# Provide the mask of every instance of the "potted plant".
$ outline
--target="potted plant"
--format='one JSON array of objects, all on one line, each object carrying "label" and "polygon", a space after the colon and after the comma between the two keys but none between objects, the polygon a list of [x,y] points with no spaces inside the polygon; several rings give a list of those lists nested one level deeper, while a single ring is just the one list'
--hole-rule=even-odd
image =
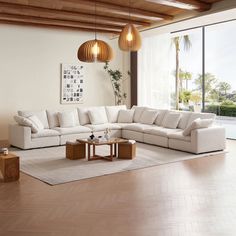
[{"label": "potted plant", "polygon": [[107,72],[110,77],[111,82],[115,99],[115,105],[119,105],[124,104],[127,97],[127,93],[123,91],[123,82],[129,78],[130,77],[130,73],[129,71],[127,72],[128,78],[124,78],[122,72],[119,70],[113,70],[109,67],[109,63],[107,61],[104,66],[104,70]]}]

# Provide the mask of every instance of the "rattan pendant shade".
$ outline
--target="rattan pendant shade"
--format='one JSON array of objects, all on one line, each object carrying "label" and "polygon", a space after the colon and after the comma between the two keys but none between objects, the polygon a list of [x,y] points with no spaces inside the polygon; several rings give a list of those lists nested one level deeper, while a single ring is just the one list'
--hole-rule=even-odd
[{"label": "rattan pendant shade", "polygon": [[87,41],[80,46],[78,50],[77,56],[80,61],[87,62],[109,62],[113,57],[113,52],[111,47],[105,42],[101,40],[93,39],[95,40],[91,40]]},{"label": "rattan pendant shade", "polygon": [[136,28],[133,24],[127,24],[123,29],[119,37],[119,42],[118,40],[119,46],[119,48],[124,51],[138,51],[141,47],[142,42],[141,37],[138,30]]}]

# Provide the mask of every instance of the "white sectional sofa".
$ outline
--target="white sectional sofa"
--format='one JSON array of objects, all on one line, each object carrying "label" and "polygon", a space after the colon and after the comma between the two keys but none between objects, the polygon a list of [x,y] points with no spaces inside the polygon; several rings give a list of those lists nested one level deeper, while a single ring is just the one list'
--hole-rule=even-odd
[{"label": "white sectional sofa", "polygon": [[[221,150],[225,149],[225,130],[223,127],[212,125],[215,115],[210,113],[199,113],[174,111],[133,106],[131,110],[127,110],[125,106],[108,106],[104,107],[97,107],[79,108],[62,112],[47,110],[35,112],[31,111],[18,111],[18,116],[15,118],[19,124],[9,125],[10,144],[22,149],[28,149],[52,146],[64,145],[68,141],[74,141],[78,138],[88,138],[93,130],[94,136],[103,135],[106,128],[109,128],[111,137],[122,137],[128,139],[133,139],[139,142],[156,145],[164,147],[198,154],[201,153]],[[31,117],[33,121],[40,123],[36,128],[27,123]],[[26,121],[22,121],[25,117]]]}]

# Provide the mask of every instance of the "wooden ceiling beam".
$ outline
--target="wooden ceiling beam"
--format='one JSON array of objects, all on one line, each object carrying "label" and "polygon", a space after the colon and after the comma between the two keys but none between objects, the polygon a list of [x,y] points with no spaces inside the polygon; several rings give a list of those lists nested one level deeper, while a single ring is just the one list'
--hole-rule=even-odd
[{"label": "wooden ceiling beam", "polygon": [[[95,28],[95,23],[91,23],[87,22],[77,21],[64,19],[62,20],[51,17],[40,17],[32,15],[11,14],[7,13],[1,13],[0,11],[0,19],[18,19],[20,18],[26,20],[32,20],[32,19],[41,21],[42,20],[48,21],[49,23],[52,22],[57,22],[61,24],[76,26],[86,27],[91,28]],[[106,24],[96,23],[96,28],[105,29],[110,29],[120,31],[122,30],[123,26],[112,25]]]},{"label": "wooden ceiling beam", "polygon": [[[100,0],[96,0],[96,8],[98,12],[108,12],[116,14],[125,16],[129,16],[129,14],[138,18],[146,18],[146,19],[150,18],[153,20],[163,20],[161,19],[168,20],[172,20],[173,16],[170,15],[157,12],[144,10],[132,7],[128,7],[119,5],[118,4],[105,2]],[[95,5],[94,1],[88,0],[59,0],[64,3],[63,4],[63,8],[71,3],[78,5],[78,7],[83,6],[88,6],[92,9],[94,9]]]},{"label": "wooden ceiling beam", "polygon": [[[15,15],[0,13],[0,20],[4,21],[9,21],[20,22],[36,24],[45,25],[52,25],[68,27],[72,27],[77,28],[79,29],[84,28],[88,30],[95,31],[95,27],[94,24],[81,24],[77,22],[71,21],[56,20],[50,19],[50,20],[39,17],[29,16]],[[97,25],[96,29],[99,30],[103,30],[104,32],[108,31],[109,32],[113,32],[118,33],[122,30],[120,29],[116,29],[110,28],[110,29],[102,27],[98,25]]]},{"label": "wooden ceiling beam", "polygon": [[[89,18],[93,20],[94,18],[94,14],[77,12],[69,10],[61,10],[44,7],[40,6],[40,7],[25,5],[22,3],[8,3],[1,1],[0,2],[0,12],[8,14],[8,13],[13,14],[22,14],[27,15],[27,12],[32,12],[29,14],[33,14],[36,16],[42,16],[46,14],[51,15],[53,15],[56,19],[56,17],[60,17],[63,15],[68,17],[81,17],[87,19]],[[97,22],[102,22],[106,23],[108,22],[117,24],[122,23],[127,24],[125,23],[129,22],[136,25],[145,26],[150,26],[151,24],[152,23],[146,21],[129,19],[120,17],[116,17],[106,16],[97,15],[96,18]]]},{"label": "wooden ceiling beam", "polygon": [[[66,26],[50,24],[46,24],[27,22],[23,22],[11,20],[1,20],[0,18],[0,24],[5,24],[16,25],[27,26],[48,28],[70,30],[80,31],[93,32],[93,29],[87,28],[83,28],[70,26]],[[119,34],[115,31],[109,30],[103,30],[97,29],[96,32],[105,33],[107,33],[116,35]]]},{"label": "wooden ceiling beam", "polygon": [[210,3],[203,2],[199,0],[146,0],[146,1],[155,3],[172,7],[188,10],[196,10],[202,12],[202,11],[206,11],[211,9],[212,4]]}]

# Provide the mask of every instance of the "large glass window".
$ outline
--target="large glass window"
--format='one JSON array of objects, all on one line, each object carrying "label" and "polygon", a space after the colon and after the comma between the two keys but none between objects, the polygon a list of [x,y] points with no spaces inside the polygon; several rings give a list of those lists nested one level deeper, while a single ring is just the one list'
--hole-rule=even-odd
[{"label": "large glass window", "polygon": [[210,76],[212,79],[210,91],[205,94],[205,111],[213,112],[218,115],[217,120],[218,122],[226,127],[227,137],[232,138],[236,138],[236,69],[235,65],[236,57],[236,21],[233,21],[209,26],[205,27],[205,44],[206,48],[205,53],[205,68],[206,66],[205,85]]},{"label": "large glass window", "polygon": [[200,112],[202,108],[202,94],[201,85],[199,82],[202,72],[202,31],[199,27],[198,29],[190,30],[175,34],[171,34],[172,38],[171,39],[174,50],[175,61],[172,67],[172,76],[174,76],[175,80],[176,89],[175,93],[176,99],[176,109],[185,110],[189,110],[197,112]]},{"label": "large glass window", "polygon": [[236,60],[236,21],[226,22],[184,31],[177,33],[158,35],[154,37],[144,38],[142,48],[139,53],[138,86],[138,104],[159,108],[164,108],[186,110],[197,112],[212,112],[217,114],[217,122],[226,127],[227,135],[228,138],[236,138],[236,66],[234,65]]}]

